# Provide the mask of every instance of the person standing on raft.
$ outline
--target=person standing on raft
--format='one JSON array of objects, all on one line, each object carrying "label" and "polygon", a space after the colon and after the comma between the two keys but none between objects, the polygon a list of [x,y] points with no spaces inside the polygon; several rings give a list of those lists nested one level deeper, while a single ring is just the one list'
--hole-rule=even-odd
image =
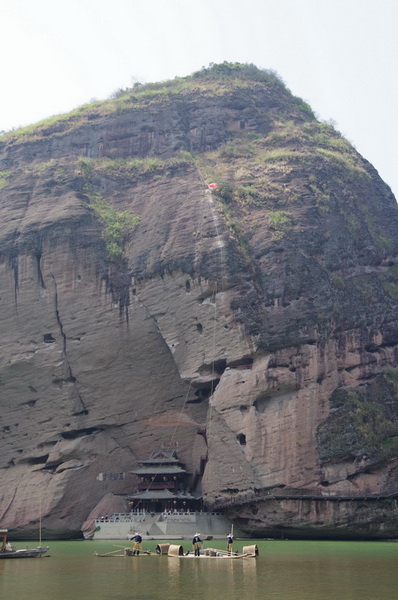
[{"label": "person standing on raft", "polygon": [[134,542],[132,550],[133,550],[132,554],[133,556],[136,555],[138,556],[141,550],[142,537],[139,532],[136,532],[134,536],[130,539],[133,540],[134,540]]},{"label": "person standing on raft", "polygon": [[229,554],[232,554],[233,542],[233,534],[231,533],[230,532],[227,536],[227,550]]},{"label": "person standing on raft", "polygon": [[195,556],[200,556],[200,552],[202,541],[200,538],[200,533],[195,533],[195,534],[192,540],[192,544]]}]

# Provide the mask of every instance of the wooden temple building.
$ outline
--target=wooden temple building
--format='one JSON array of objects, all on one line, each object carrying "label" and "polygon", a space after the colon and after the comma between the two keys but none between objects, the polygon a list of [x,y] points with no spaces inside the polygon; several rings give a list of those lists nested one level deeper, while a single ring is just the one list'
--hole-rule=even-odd
[{"label": "wooden temple building", "polygon": [[[232,524],[223,514],[206,511],[202,500],[201,481],[208,456],[200,456],[199,468],[192,473],[186,469],[184,463],[180,461],[173,447],[167,446],[153,451],[148,458],[139,461],[136,470],[130,472],[136,479],[135,492],[121,494],[128,502],[128,513],[114,513],[109,517],[97,517],[88,529],[83,530],[84,539],[125,540],[137,531],[154,539],[179,539],[192,537],[194,531],[207,532],[224,539],[227,531],[231,530]],[[244,535],[236,529],[235,535]]]},{"label": "wooden temple building", "polygon": [[143,509],[148,512],[153,513],[166,512],[170,514],[175,513],[200,511],[202,507],[202,500],[201,493],[195,492],[199,477],[199,473],[194,475],[185,470],[185,466],[178,458],[174,450],[161,449],[153,451],[148,459],[140,461],[138,470],[130,472],[138,476],[137,492],[126,496],[132,511]]}]

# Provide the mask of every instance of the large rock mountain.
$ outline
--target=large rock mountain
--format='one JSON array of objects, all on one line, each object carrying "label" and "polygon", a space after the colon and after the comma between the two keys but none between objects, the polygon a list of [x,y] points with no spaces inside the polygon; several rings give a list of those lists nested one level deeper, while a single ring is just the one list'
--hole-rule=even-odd
[{"label": "large rock mountain", "polygon": [[108,493],[119,494],[135,490],[137,463],[163,444],[173,445],[191,473],[203,471],[202,491],[208,507],[221,507],[251,535],[397,536],[394,494],[398,493],[398,209],[392,193],[376,171],[332,126],[318,121],[307,104],[292,95],[274,74],[251,66],[223,63],[182,79],[120,91],[113,99],[84,106],[71,113],[4,136],[0,141],[0,459],[0,525],[23,537],[35,534],[40,513],[46,537],[67,537],[79,534],[83,521]]}]

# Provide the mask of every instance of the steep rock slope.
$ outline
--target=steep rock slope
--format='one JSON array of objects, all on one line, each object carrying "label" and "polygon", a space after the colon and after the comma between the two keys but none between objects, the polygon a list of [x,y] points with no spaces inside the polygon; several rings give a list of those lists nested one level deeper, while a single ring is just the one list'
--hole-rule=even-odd
[{"label": "steep rock slope", "polygon": [[[45,536],[66,537],[77,534],[84,519],[108,492],[123,493],[135,489],[134,466],[163,442],[174,445],[191,474],[201,470],[201,457],[208,457],[202,481],[205,503],[224,508],[250,533],[270,536],[284,530],[293,535],[388,536],[397,534],[392,516],[395,499],[379,499],[397,493],[398,280],[397,253],[398,213],[394,197],[372,166],[328,124],[318,122],[307,105],[290,93],[275,75],[249,66],[222,64],[184,79],[125,90],[112,100],[83,107],[70,114],[3,137],[0,144],[0,299],[0,371],[1,523],[23,536],[34,534],[41,511]],[[346,510],[330,508],[332,498],[353,498]],[[365,512],[361,503],[370,494],[373,506]],[[219,185],[212,193],[207,186],[213,181]]]}]

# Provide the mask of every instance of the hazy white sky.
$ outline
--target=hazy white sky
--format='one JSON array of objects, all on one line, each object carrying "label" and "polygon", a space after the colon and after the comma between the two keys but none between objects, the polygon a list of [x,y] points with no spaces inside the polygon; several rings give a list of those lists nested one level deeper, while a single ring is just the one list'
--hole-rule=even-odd
[{"label": "hazy white sky", "polygon": [[149,82],[187,75],[212,62],[232,61],[251,62],[262,68],[274,69],[280,74],[292,92],[308,101],[321,120],[333,119],[337,127],[376,168],[398,197],[397,143],[398,139],[398,0],[0,0],[0,44],[2,92],[0,96],[0,131],[35,122],[43,118],[70,110],[93,99],[103,99],[119,88],[130,86],[134,81]]}]

